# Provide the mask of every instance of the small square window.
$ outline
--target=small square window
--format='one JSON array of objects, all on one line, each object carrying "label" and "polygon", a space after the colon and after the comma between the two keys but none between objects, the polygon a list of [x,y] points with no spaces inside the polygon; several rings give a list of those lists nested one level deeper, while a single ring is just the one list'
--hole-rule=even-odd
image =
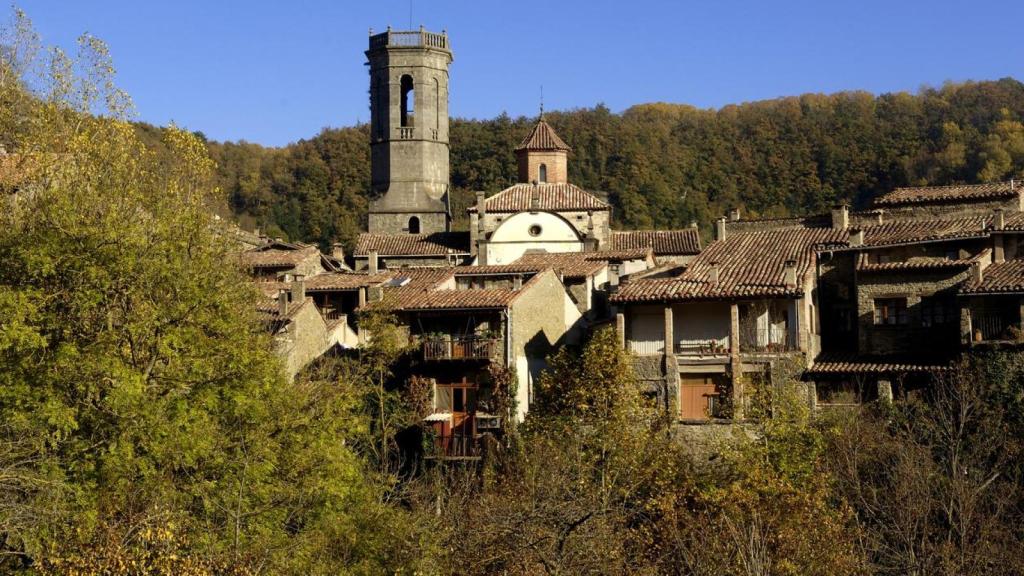
[{"label": "small square window", "polygon": [[906,298],[886,298],[874,300],[874,325],[905,325],[908,323],[907,306],[907,302]]}]

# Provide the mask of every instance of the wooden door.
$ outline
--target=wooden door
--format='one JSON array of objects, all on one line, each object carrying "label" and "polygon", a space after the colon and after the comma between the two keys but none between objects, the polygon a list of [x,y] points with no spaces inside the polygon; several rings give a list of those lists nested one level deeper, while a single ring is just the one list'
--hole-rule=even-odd
[{"label": "wooden door", "polygon": [[714,403],[718,396],[716,384],[716,375],[681,375],[679,404],[680,410],[680,418],[684,420],[706,420],[712,416]]}]

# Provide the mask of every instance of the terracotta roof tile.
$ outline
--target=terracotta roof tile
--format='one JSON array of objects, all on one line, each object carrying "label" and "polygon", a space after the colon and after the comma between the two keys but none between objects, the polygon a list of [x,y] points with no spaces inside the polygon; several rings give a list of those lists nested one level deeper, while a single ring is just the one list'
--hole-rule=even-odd
[{"label": "terracotta roof tile", "polygon": [[571,149],[555,132],[548,123],[541,119],[515,150],[515,151],[528,150],[553,150],[570,151]]},{"label": "terracotta roof tile", "polygon": [[874,247],[931,241],[976,238],[988,236],[986,229],[990,217],[971,217],[956,219],[936,219],[895,221],[882,224],[863,227],[865,247]]},{"label": "terracotta roof tile", "polygon": [[241,257],[243,265],[253,268],[294,266],[314,255],[318,255],[319,251],[316,246],[277,242],[273,242],[266,245],[242,252]]},{"label": "terracotta roof tile", "polygon": [[873,200],[876,206],[894,206],[965,200],[982,200],[1015,197],[1020,191],[1009,182],[968,185],[962,184],[957,185],[898,188]]},{"label": "terracotta roof tile", "polygon": [[1010,231],[1024,231],[1024,212],[1018,212],[1006,215],[1003,230]]},{"label": "terracotta roof tile", "polygon": [[822,353],[805,373],[810,376],[817,375],[844,375],[918,373],[936,372],[948,370],[952,364],[949,360],[938,359],[933,355],[927,357],[897,356],[863,356],[852,353]]},{"label": "terracotta roof tile", "polygon": [[957,259],[953,260],[933,258],[917,258],[906,261],[879,263],[860,263],[857,267],[858,272],[869,273],[915,271],[938,270],[954,270],[968,267],[977,259],[973,258]]},{"label": "terracotta roof tile", "polygon": [[389,271],[382,273],[375,274],[357,273],[325,273],[305,278],[305,290],[311,292],[324,291],[353,290],[363,287],[378,285],[400,275],[399,271]]},{"label": "terracotta roof tile", "polygon": [[[692,261],[679,277],[664,279],[640,279],[624,284],[611,299],[618,302],[632,302],[666,300],[714,299],[759,296],[794,297],[803,295],[803,280],[814,265],[815,248],[824,245],[845,245],[847,232],[830,228],[805,228],[733,233],[724,240],[714,242]],[[797,286],[786,286],[784,263],[789,260],[796,261]],[[718,282],[712,283],[712,268],[717,262]]]},{"label": "terracotta roof tile", "polygon": [[536,274],[519,289],[455,289],[426,287],[422,284],[384,291],[383,305],[406,311],[428,310],[475,309],[499,309],[506,308],[535,283],[540,274]]},{"label": "terracotta roof tile", "polygon": [[523,255],[511,264],[522,266],[532,266],[539,270],[550,268],[554,270],[565,278],[584,278],[596,274],[603,268],[607,266],[607,262],[599,259],[593,259],[592,255],[597,253],[577,252],[579,253],[528,253]]},{"label": "terracotta roof tile", "polygon": [[[500,213],[530,211],[534,208],[532,201],[535,189],[537,191],[538,203],[535,209],[542,211],[567,211],[608,210],[611,206],[593,194],[571,184],[542,183],[538,184],[521,183],[512,186],[486,199],[486,211]],[[469,212],[476,212],[476,206],[468,208]]]},{"label": "terracotta roof tile", "polygon": [[612,250],[651,247],[656,255],[690,255],[699,253],[701,249],[698,230],[694,228],[664,231],[613,231],[611,241]]},{"label": "terracotta roof tile", "polygon": [[363,233],[359,235],[354,253],[355,256],[368,256],[371,250],[377,250],[379,256],[441,256],[470,254],[470,238],[468,232],[438,232],[427,234],[385,234]]},{"label": "terracotta roof tile", "polygon": [[991,264],[983,270],[981,283],[970,280],[961,288],[960,292],[966,294],[993,293],[1024,293],[1024,259],[1016,259]]}]

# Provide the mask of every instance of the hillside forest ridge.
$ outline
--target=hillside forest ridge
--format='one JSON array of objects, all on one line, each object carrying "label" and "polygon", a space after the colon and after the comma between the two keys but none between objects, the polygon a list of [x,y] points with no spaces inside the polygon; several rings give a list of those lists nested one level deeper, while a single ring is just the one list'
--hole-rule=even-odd
[{"label": "hillside forest ridge", "polygon": [[[843,202],[857,208],[895,187],[1004,181],[1024,171],[1024,83],[1009,78],[996,81],[972,82],[922,89],[916,94],[901,93],[874,95],[862,92],[805,95],[704,110],[677,104],[643,104],[616,115],[605,107],[545,113],[545,117],[563,139],[573,144],[568,180],[588,190],[604,192],[614,209],[615,225],[623,229],[678,229],[697,221],[707,240],[712,220],[738,206],[750,217],[779,217],[823,212]],[[280,149],[242,142],[207,142],[212,157],[217,163],[217,180],[231,209],[245,228],[259,227],[271,236],[328,246],[338,240],[351,249],[358,232],[364,229],[370,185],[369,125],[324,129],[320,134]],[[514,181],[516,172],[513,150],[536,119],[503,116],[490,120],[451,120],[451,202],[455,229],[466,229],[465,209],[472,204],[474,191],[499,191]]]},{"label": "hillside forest ridge", "polygon": [[706,110],[667,104],[543,113],[539,118],[448,121],[446,80],[451,54],[446,32],[386,30],[369,37],[371,124],[331,130],[283,148],[207,141],[201,133],[137,123],[105,43],[85,33],[73,52],[43,45],[27,14],[16,8],[0,35],[0,573],[27,576],[469,575],[1024,576],[1024,85],[1013,79],[955,84],[911,94],[808,95]]}]

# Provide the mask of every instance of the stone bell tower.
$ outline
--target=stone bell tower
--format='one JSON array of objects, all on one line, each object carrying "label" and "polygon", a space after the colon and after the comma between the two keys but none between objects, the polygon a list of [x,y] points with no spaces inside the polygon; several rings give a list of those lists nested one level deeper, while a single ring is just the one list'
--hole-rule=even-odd
[{"label": "stone bell tower", "polygon": [[449,195],[449,150],[448,71],[452,56],[447,35],[425,31],[422,27],[417,31],[391,31],[390,26],[386,32],[370,36],[366,53],[369,68],[371,121],[370,125],[372,189],[378,196],[369,209],[369,232],[390,234],[446,232],[450,224]]}]

